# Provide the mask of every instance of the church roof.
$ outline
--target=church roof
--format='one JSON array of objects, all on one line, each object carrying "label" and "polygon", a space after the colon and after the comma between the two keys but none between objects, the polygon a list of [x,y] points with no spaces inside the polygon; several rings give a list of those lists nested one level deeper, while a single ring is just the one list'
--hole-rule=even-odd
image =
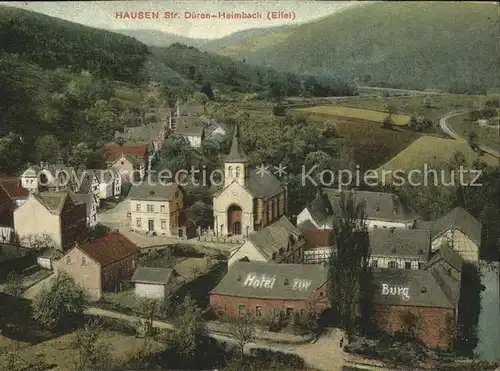
[{"label": "church roof", "polygon": [[226,157],[225,162],[228,163],[235,163],[248,162],[249,160],[248,158],[241,147],[239,141],[239,130],[238,125],[237,123],[234,129],[232,142],[229,155]]}]

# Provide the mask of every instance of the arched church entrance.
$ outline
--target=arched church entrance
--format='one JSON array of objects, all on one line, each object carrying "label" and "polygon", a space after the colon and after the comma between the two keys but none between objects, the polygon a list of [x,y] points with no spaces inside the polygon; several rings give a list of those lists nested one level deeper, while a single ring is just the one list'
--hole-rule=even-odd
[{"label": "arched church entrance", "polygon": [[234,204],[230,205],[227,211],[227,216],[228,220],[227,223],[228,233],[234,235],[241,235],[242,231],[242,208],[237,205]]}]

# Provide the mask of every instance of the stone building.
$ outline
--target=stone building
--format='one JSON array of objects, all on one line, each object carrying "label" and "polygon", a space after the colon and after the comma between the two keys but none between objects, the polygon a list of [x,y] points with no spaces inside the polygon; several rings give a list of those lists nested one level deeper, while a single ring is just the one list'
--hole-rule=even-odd
[{"label": "stone building", "polygon": [[278,179],[270,172],[260,172],[251,168],[248,158],[243,151],[240,145],[239,131],[237,124],[234,130],[230,153],[225,159],[224,170],[224,188],[214,196],[213,202],[214,222],[214,230],[216,234],[221,236],[234,235],[242,235],[247,236],[253,232],[262,230],[285,214],[286,204],[286,191]]}]

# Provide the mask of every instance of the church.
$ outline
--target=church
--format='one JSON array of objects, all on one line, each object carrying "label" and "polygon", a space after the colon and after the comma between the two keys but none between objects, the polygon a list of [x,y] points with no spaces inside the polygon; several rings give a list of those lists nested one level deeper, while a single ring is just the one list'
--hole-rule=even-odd
[{"label": "church", "polygon": [[255,169],[250,169],[250,162],[240,145],[238,125],[236,125],[233,132],[233,138],[230,151],[224,162],[224,188],[213,198],[214,230],[219,236],[236,236],[240,235],[247,236],[253,232],[259,231],[285,214],[286,190],[278,179],[270,172],[261,174]]},{"label": "church", "polygon": [[224,188],[213,198],[214,230],[220,236],[242,236],[245,242],[230,253],[228,265],[240,260],[280,263],[302,263],[305,241],[301,232],[285,216],[287,196],[285,187],[280,182],[270,171],[261,173],[255,169],[250,170],[250,161],[241,148],[239,134],[238,125],[236,125],[234,131],[229,155],[225,158],[224,171]]},{"label": "church", "polygon": [[250,233],[258,231],[277,220],[285,214],[286,191],[279,180],[270,172],[261,174],[255,169],[251,169],[249,159],[241,148],[238,125],[236,125],[234,131],[229,155],[225,158],[224,169],[224,185],[222,190],[215,195],[213,200],[214,228],[215,233],[221,236],[241,235],[247,237]]}]

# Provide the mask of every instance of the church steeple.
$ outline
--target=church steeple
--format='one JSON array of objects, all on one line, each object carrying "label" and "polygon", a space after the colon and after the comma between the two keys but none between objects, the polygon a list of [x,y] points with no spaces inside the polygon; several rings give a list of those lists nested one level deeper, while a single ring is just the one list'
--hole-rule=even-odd
[{"label": "church steeple", "polygon": [[235,181],[244,187],[248,176],[248,165],[249,159],[243,151],[240,146],[239,139],[239,129],[238,124],[236,124],[233,133],[233,137],[230,151],[229,155],[225,158],[225,187],[229,186],[229,185]]},{"label": "church steeple", "polygon": [[244,150],[240,147],[239,138],[239,128],[237,123],[233,131],[233,135],[232,142],[229,154],[226,158],[225,161],[227,163],[245,163],[249,161],[248,157],[246,155],[243,151]]}]

